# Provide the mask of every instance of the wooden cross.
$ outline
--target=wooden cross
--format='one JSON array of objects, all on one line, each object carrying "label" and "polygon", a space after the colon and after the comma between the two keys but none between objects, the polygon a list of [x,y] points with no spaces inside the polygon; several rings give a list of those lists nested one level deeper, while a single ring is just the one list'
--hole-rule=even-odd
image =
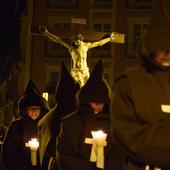
[{"label": "wooden cross", "polygon": [[[58,28],[48,27],[48,29],[50,32],[57,33],[57,35],[63,38],[68,39],[73,36],[73,32],[75,32],[74,35],[77,32],[83,35],[84,38],[85,36],[85,40],[92,41],[100,40],[101,39],[108,34],[110,33],[104,32],[97,32],[89,30],[77,30],[79,31],[75,30],[61,29]],[[123,44],[125,41],[125,34],[120,33],[116,32],[115,33],[115,40],[114,38],[111,42],[115,43],[119,43]],[[29,33],[32,35],[36,35],[43,36],[39,30],[39,26],[37,25],[29,25]]]}]

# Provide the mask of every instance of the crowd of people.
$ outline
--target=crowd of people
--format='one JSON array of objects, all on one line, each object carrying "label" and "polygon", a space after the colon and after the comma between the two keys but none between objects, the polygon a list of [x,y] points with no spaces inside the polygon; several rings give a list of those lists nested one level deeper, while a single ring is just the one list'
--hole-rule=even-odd
[{"label": "crowd of people", "polygon": [[5,127],[2,136],[1,161],[3,170],[96,170],[170,170],[170,89],[170,27],[169,12],[166,7],[166,0],[157,0],[155,6],[155,12],[146,31],[142,37],[136,49],[136,55],[139,62],[134,68],[123,73],[115,79],[112,89],[104,77],[104,70],[102,60],[97,61],[89,76],[83,84],[77,81],[68,70],[64,63],[61,64],[60,77],[55,92],[55,99],[56,103],[54,107],[50,108],[47,100],[42,97],[42,94],[32,79],[28,83],[22,97],[18,100],[18,105],[20,117],[10,123],[9,127]]}]

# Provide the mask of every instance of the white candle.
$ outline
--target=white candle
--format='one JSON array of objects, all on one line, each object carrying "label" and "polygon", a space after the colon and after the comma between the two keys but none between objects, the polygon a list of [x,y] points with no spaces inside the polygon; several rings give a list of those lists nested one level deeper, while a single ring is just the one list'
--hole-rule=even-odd
[{"label": "white candle", "polygon": [[31,150],[37,150],[39,146],[39,140],[38,142],[37,138],[32,138],[28,143]]},{"label": "white candle", "polygon": [[26,146],[30,147],[31,151],[31,159],[32,165],[36,166],[37,164],[37,150],[39,146],[39,140],[38,142],[37,138],[33,138],[29,141],[28,142],[27,144],[26,142]]},{"label": "white candle", "polygon": [[106,144],[106,142],[107,134],[100,130],[98,131],[94,131],[90,132],[92,133],[94,143],[92,144],[94,144],[94,148],[96,152],[96,167],[104,169],[104,147]]},{"label": "white candle", "polygon": [[107,134],[102,131],[103,130],[99,130],[97,131],[93,131],[91,132],[95,143],[97,147],[104,147],[105,145]]}]

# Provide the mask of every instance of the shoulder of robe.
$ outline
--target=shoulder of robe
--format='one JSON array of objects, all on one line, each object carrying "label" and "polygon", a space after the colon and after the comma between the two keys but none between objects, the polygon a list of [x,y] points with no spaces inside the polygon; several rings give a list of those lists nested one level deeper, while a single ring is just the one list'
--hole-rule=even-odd
[{"label": "shoulder of robe", "polygon": [[77,109],[76,111],[70,113],[63,117],[62,117],[61,121],[63,121],[73,116],[78,114],[78,113]]}]

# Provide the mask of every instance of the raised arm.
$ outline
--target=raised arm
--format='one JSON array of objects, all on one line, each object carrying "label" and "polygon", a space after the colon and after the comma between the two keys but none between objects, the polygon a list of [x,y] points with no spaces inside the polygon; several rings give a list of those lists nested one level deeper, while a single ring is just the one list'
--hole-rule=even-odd
[{"label": "raised arm", "polygon": [[116,38],[116,34],[114,31],[110,36],[110,37],[105,38],[98,41],[97,41],[90,43],[91,42],[87,43],[87,47],[90,48],[88,49],[100,46],[102,46],[107,43],[110,42]]},{"label": "raised arm", "polygon": [[46,36],[53,41],[62,45],[66,47],[66,48],[70,48],[69,44],[68,44],[63,40],[59,37],[50,33],[51,32],[48,32],[47,28],[45,26],[41,26],[40,25],[39,30],[41,33],[42,34],[45,36]]}]

